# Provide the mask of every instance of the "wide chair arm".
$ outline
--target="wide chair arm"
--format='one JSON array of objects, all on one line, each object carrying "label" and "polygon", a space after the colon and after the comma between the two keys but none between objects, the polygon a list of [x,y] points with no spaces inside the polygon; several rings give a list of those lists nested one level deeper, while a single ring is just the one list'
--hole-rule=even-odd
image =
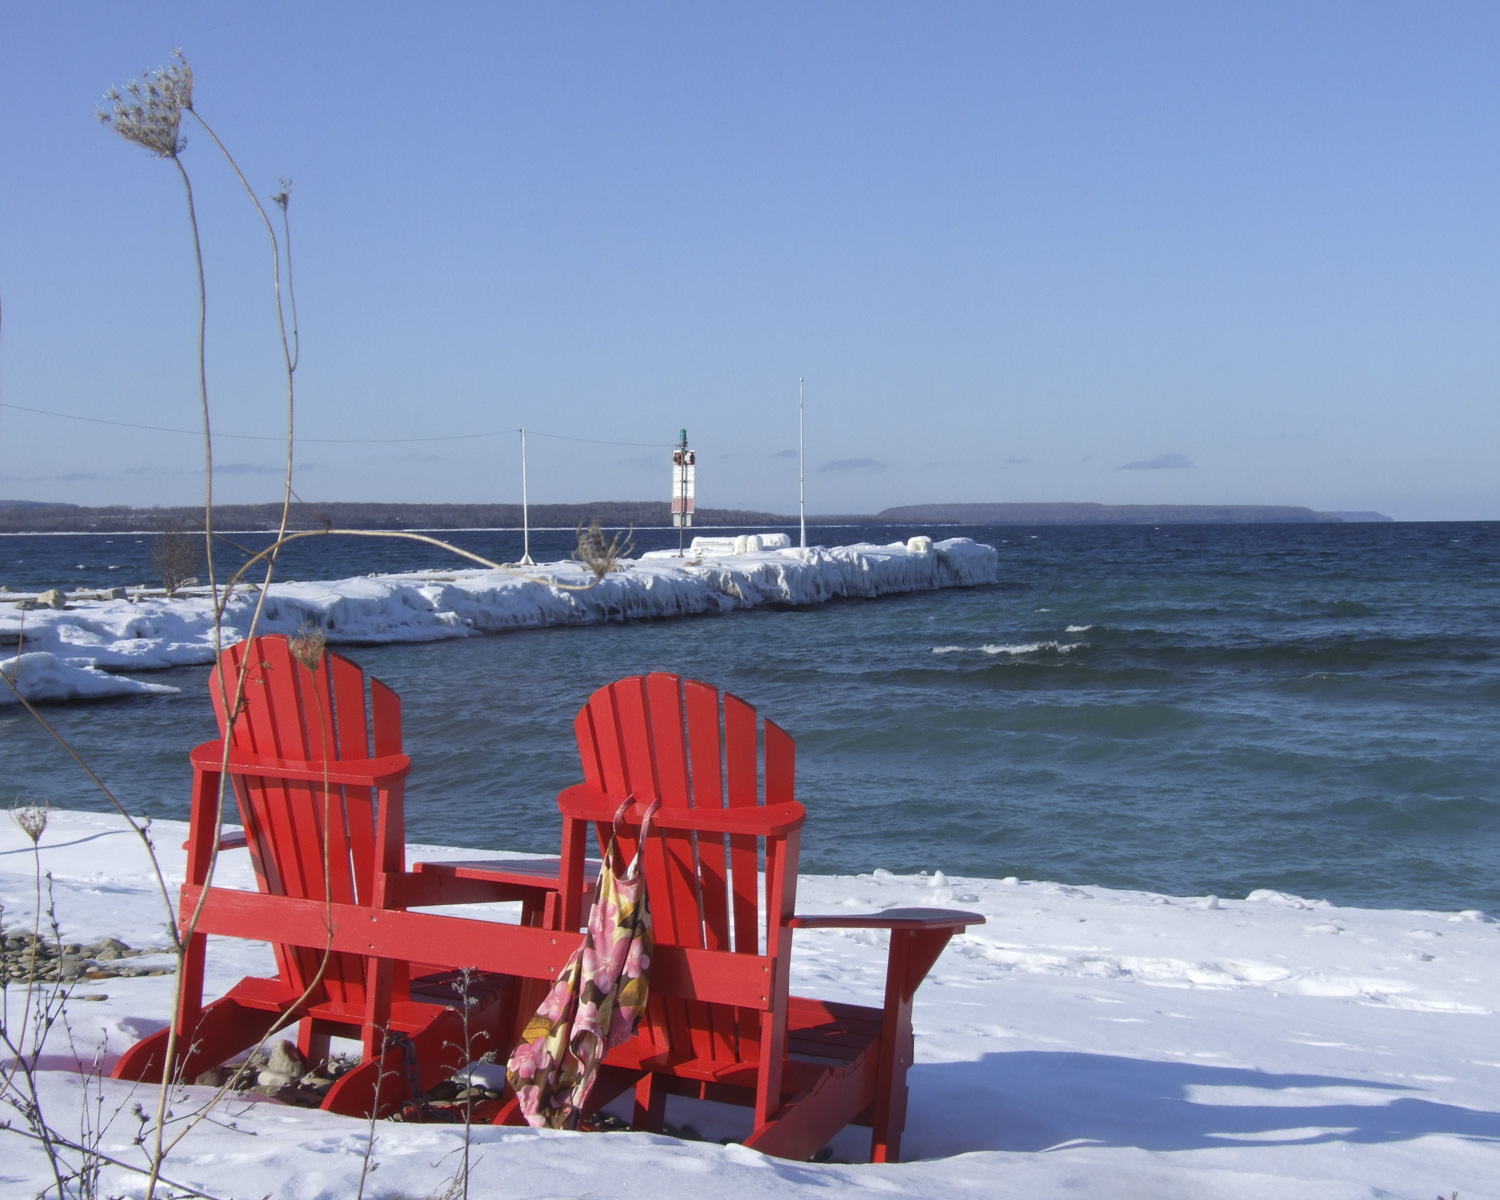
[{"label": "wide chair arm", "polygon": [[[556,858],[451,861],[422,861],[414,863],[411,871],[400,877],[393,891],[404,907],[416,907],[441,904],[523,901],[522,924],[534,924],[539,920],[548,927],[555,927],[560,911],[562,885],[560,860]],[[589,865],[580,884],[585,900],[597,884],[598,864]]]},{"label": "wide chair arm", "polygon": [[[657,810],[652,819],[652,828],[659,832],[690,832],[767,837],[782,837],[801,828],[805,819],[805,808],[795,800],[780,803],[718,809],[705,807],[693,808],[664,807]],[[563,789],[558,798],[559,809],[565,818],[603,823],[613,821],[623,802],[588,784],[579,784]],[[639,826],[648,805],[631,798],[623,816],[624,824]]]},{"label": "wide chair arm", "polygon": [[[362,759],[320,761],[283,759],[231,749],[227,766],[230,774],[328,785],[382,788],[403,780],[410,770],[410,757],[401,754]],[[225,765],[222,741],[211,741],[196,747],[190,756],[194,768],[209,773],[220,773]]]},{"label": "wide chair arm", "polygon": [[887,967],[886,1008],[889,1017],[904,1009],[904,1020],[909,1021],[909,1008],[916,990],[953,936],[969,926],[985,924],[985,918],[980,914],[957,910],[913,907],[889,909],[879,913],[862,915],[830,914],[795,915],[786,922],[791,929],[883,929],[891,932]]},{"label": "wide chair arm", "polygon": [[971,925],[985,924],[983,915],[964,911],[918,907],[889,909],[875,914],[820,914],[794,915],[787,923],[792,928],[848,928],[933,930],[951,927],[955,931]]}]

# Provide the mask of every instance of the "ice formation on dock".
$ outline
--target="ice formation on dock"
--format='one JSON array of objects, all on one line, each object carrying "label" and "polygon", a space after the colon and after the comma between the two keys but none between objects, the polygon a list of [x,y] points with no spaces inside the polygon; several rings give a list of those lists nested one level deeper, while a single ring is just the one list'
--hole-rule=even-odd
[{"label": "ice formation on dock", "polygon": [[[744,546],[702,544],[678,558],[676,551],[657,551],[623,562],[594,586],[577,591],[593,577],[580,563],[564,562],[524,569],[524,575],[492,570],[434,570],[331,581],[275,583],[266,597],[260,631],[289,634],[307,623],[321,627],[333,644],[420,642],[515,629],[666,617],[751,608],[768,603],[810,605],[838,597],[858,597],[990,583],[996,578],[997,550],[963,538],[833,547],[767,548],[759,535]],[[22,606],[34,598],[13,594],[14,605],[0,605],[0,646],[22,643],[23,655],[0,659],[0,665],[29,700],[55,701],[170,689],[114,673],[207,663],[213,659],[212,601],[200,588],[170,600],[161,595],[106,599],[71,598],[64,609]],[[235,592],[225,612],[226,640],[243,638],[260,596],[249,589]],[[11,689],[0,684],[0,704],[15,701]]]}]

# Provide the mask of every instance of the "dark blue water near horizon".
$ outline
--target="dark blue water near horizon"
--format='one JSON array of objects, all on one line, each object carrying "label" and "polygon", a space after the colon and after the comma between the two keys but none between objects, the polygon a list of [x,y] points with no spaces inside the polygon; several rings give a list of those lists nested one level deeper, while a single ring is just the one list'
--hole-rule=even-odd
[{"label": "dark blue water near horizon", "polygon": [[[347,652],[402,693],[413,772],[407,796],[411,839],[492,848],[556,851],[555,792],[578,776],[570,720],[591,689],[629,672],[672,669],[736,691],[797,738],[799,795],[809,808],[802,869],[815,872],[929,871],[1232,896],[1267,887],[1359,906],[1500,910],[1500,523],[1340,525],[809,529],[814,542],[891,541],[914,532],[975,537],[1001,552],[995,586],[677,620],[522,632],[433,644],[350,648]],[[187,815],[187,749],[214,733],[202,667],[158,673],[182,694],[49,708],[48,715],[130,806],[173,818]],[[148,579],[145,537],[0,538],[0,582],[15,588],[135,583]],[[45,799],[64,807],[99,807],[81,774],[23,713],[0,709],[5,772],[0,801]],[[287,561],[287,577],[324,578],[445,564],[430,551],[396,542],[338,546],[313,538],[305,556]],[[491,558],[517,558],[519,534],[476,531],[444,536]],[[574,539],[568,531],[532,536],[535,558],[558,558]],[[672,530],[636,531],[638,549],[676,544]]]}]

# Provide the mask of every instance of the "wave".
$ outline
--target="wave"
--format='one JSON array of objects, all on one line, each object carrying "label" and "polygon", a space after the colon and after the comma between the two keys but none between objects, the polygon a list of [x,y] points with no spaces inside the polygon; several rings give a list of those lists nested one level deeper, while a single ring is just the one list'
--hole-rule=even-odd
[{"label": "wave", "polygon": [[1015,656],[1047,652],[1067,654],[1088,644],[1084,642],[1066,643],[1053,640],[1026,643],[1008,644],[985,644],[975,647],[950,645],[931,648],[934,654],[965,653],[981,653],[993,656]]}]

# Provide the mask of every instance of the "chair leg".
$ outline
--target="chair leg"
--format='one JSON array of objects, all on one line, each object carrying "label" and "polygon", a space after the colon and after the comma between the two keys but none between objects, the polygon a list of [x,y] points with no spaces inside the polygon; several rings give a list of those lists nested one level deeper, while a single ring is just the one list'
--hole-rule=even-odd
[{"label": "chair leg", "polygon": [[[179,1036],[172,1073],[174,1079],[191,1083],[204,1070],[219,1065],[262,1040],[281,1015],[277,1010],[239,1004],[232,994],[210,1004],[199,1013],[194,1025]],[[161,1081],[169,1030],[164,1029],[135,1044],[117,1062],[111,1077],[152,1083]]]},{"label": "chair leg", "polygon": [[312,1018],[305,1018],[299,1023],[298,1038],[298,1048],[309,1068],[328,1061],[330,1047],[330,1035],[327,1029]]},{"label": "chair leg", "polygon": [[183,952],[181,998],[175,1020],[180,1035],[184,1035],[198,1023],[203,1009],[202,1000],[205,970],[206,936],[202,934],[195,934],[187,939]]},{"label": "chair leg", "polygon": [[366,962],[365,1008],[361,1034],[362,1054],[366,1062],[372,1062],[379,1054],[385,1031],[390,1028],[395,965],[391,960],[372,958]]},{"label": "chair leg", "polygon": [[953,930],[895,930],[891,932],[884,1012],[873,1114],[871,1162],[898,1162],[906,1117],[908,1092],[906,1076],[915,1056],[911,1024],[912,1001],[917,988],[952,936]]},{"label": "chair leg", "polygon": [[663,1129],[667,1091],[656,1083],[654,1073],[648,1072],[635,1084],[635,1101],[632,1119],[632,1128],[643,1131],[658,1133]]},{"label": "chair leg", "polygon": [[582,1111],[585,1117],[592,1115],[631,1088],[639,1081],[640,1072],[606,1065],[601,1065],[585,1100]]},{"label": "chair leg", "polygon": [[908,1002],[903,1020],[895,1032],[895,1052],[892,1066],[886,1070],[885,1047],[883,1043],[881,1069],[877,1083],[877,1099],[874,1106],[871,1146],[871,1161],[875,1163],[894,1163],[900,1161],[901,1140],[906,1118],[908,1095],[906,1072],[913,1059],[914,1041],[910,1024],[910,1007]]}]

